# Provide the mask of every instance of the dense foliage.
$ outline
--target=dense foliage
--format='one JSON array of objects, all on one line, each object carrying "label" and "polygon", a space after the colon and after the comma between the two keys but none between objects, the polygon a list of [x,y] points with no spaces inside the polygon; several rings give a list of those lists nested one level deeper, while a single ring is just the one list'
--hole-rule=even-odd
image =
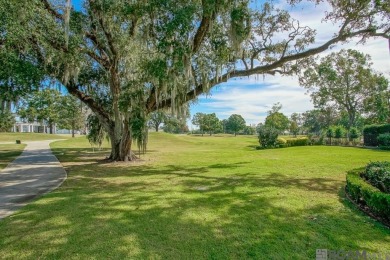
[{"label": "dense foliage", "polygon": [[390,133],[385,133],[387,134],[380,134],[377,138],[378,143],[380,148],[386,150],[390,150]]},{"label": "dense foliage", "polygon": [[259,143],[262,148],[270,148],[275,147],[275,146],[277,143],[278,134],[279,134],[278,130],[274,128],[266,126],[261,126],[258,130],[258,135]]},{"label": "dense foliage", "polygon": [[386,161],[382,161],[384,162],[372,162],[367,165],[363,174],[362,175],[368,182],[382,191],[388,193],[390,193],[390,162]]},{"label": "dense foliage", "polygon": [[363,179],[361,178],[359,170],[355,170],[348,173],[346,179],[347,181],[346,190],[349,196],[356,202],[361,203],[368,206],[373,212],[382,217],[390,221],[390,194],[382,192],[377,188],[368,183]]},{"label": "dense foliage", "polygon": [[232,114],[227,120],[226,124],[226,128],[227,132],[233,133],[236,136],[238,132],[245,129],[246,125],[246,123],[244,119],[241,115],[236,114]]},{"label": "dense foliage", "polygon": [[[290,16],[288,12],[275,7],[271,1],[265,1],[259,6],[245,0],[202,1],[194,0],[145,1],[141,0],[127,1],[86,0],[81,2],[83,9],[72,8],[70,0],[53,1],[49,0],[14,1],[0,0],[0,55],[8,54],[41,72],[33,75],[42,75],[65,86],[69,93],[85,103],[96,116],[111,139],[111,159],[125,161],[130,159],[132,141],[135,137],[129,124],[143,122],[151,112],[161,109],[170,108],[173,114],[182,114],[182,105],[209,91],[213,87],[232,78],[260,74],[277,74],[290,75],[296,73],[312,61],[311,57],[339,42],[344,42],[354,37],[359,37],[364,41],[367,37],[387,36],[389,30],[387,1],[379,0],[374,3],[367,1],[357,4],[347,4],[343,1],[330,1],[330,11],[325,14],[322,21],[340,25],[328,40],[317,43],[315,30],[301,24]],[[4,82],[9,78],[6,74],[0,81]],[[288,4],[299,4],[300,1],[292,1]],[[21,69],[14,69],[9,75]],[[237,66],[239,60],[243,66]],[[145,132],[143,128],[136,132]]]},{"label": "dense foliage", "polygon": [[286,140],[286,145],[287,147],[300,146],[305,146],[309,144],[309,139],[306,137],[302,137],[298,138],[294,138]]},{"label": "dense foliage", "polygon": [[89,131],[87,135],[87,138],[89,142],[92,146],[96,146],[99,148],[101,147],[105,137],[105,134],[102,126],[96,115],[90,114],[87,119],[87,123]]},{"label": "dense foliage", "polygon": [[273,105],[272,110],[268,111],[268,115],[265,120],[265,126],[272,128],[273,128],[279,131],[279,133],[282,133],[289,128],[290,121],[289,120],[284,114],[280,112],[282,105],[279,103]]},{"label": "dense foliage", "polygon": [[193,116],[192,123],[195,125],[199,126],[199,129],[203,135],[204,132],[209,133],[209,135],[211,135],[216,132],[221,130],[222,126],[221,127],[220,121],[217,117],[215,113],[208,114],[202,113],[197,113]]},{"label": "dense foliage", "polygon": [[10,131],[12,127],[15,122],[15,119],[11,112],[4,110],[6,111],[1,111],[0,109],[0,132],[6,132]]},{"label": "dense foliage", "polygon": [[[320,63],[306,70],[300,79],[300,83],[308,89],[311,93],[312,99],[316,107],[326,107],[334,105],[341,111],[345,111],[348,116],[347,128],[355,127],[359,115],[363,113],[366,109],[366,105],[374,102],[379,97],[388,95],[388,91],[389,84],[387,80],[383,75],[377,74],[372,70],[369,56],[354,50],[341,50],[340,52],[331,54],[323,58]],[[381,110],[388,109],[388,104],[382,102],[377,103],[382,104],[385,108],[378,108]]]},{"label": "dense foliage", "polygon": [[84,131],[85,129],[87,114],[87,110],[83,103],[79,100],[74,97],[70,95],[64,95],[66,96],[61,96],[59,106],[60,106],[58,111],[59,115],[58,126],[61,129],[70,129],[73,138],[76,130]]},{"label": "dense foliage", "polygon": [[149,115],[149,119],[148,123],[149,127],[152,127],[157,133],[159,130],[159,128],[162,123],[166,120],[166,116],[167,117],[163,111],[156,111],[154,112],[153,112]]},{"label": "dense foliage", "polygon": [[377,146],[379,145],[378,140],[379,135],[382,134],[390,133],[390,124],[386,124],[382,125],[369,125],[365,127],[363,131],[364,139],[364,145],[369,146]]}]

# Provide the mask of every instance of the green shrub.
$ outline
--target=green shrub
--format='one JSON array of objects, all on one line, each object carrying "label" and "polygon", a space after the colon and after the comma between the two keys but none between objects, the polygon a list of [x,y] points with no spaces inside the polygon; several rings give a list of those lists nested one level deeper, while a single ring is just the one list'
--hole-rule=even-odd
[{"label": "green shrub", "polygon": [[365,127],[363,131],[364,139],[364,145],[369,146],[378,146],[378,141],[377,139],[380,134],[390,133],[390,124],[385,124],[383,125],[370,125]]},{"label": "green shrub", "polygon": [[275,128],[266,126],[263,126],[258,129],[259,134],[258,137],[260,146],[261,146],[264,148],[270,148],[275,147],[276,143],[277,145],[278,132]]},{"label": "green shrub", "polygon": [[368,182],[382,191],[388,193],[390,193],[390,162],[385,161],[383,162],[372,162],[367,165],[363,174],[362,175]]},{"label": "green shrub", "polygon": [[390,150],[390,134],[386,133],[388,134],[380,134],[377,139],[379,147],[382,149],[386,150]]},{"label": "green shrub", "polygon": [[287,140],[286,146],[287,145],[288,147],[297,146],[305,146],[309,144],[309,139],[306,137],[301,137],[299,138],[295,138]]},{"label": "green shrub", "polygon": [[347,181],[346,190],[349,195],[353,200],[357,202],[366,204],[371,210],[383,218],[390,219],[390,194],[383,193],[377,188],[371,185],[361,178],[359,173],[361,169],[348,172],[346,179]]},{"label": "green shrub", "polygon": [[307,135],[308,139],[308,144],[311,145],[323,145],[324,143],[324,135],[315,135],[311,133],[310,133]]},{"label": "green shrub", "polygon": [[349,134],[349,138],[353,140],[354,139],[355,139],[359,138],[361,134],[359,130],[355,127],[351,127],[353,128],[350,128]]},{"label": "green shrub", "polygon": [[342,126],[337,126],[334,131],[334,137],[340,139],[340,138],[344,138],[345,136],[346,131],[344,127]]},{"label": "green shrub", "polygon": [[13,126],[15,122],[15,119],[11,112],[5,111],[0,111],[0,132],[6,132],[10,131]]},{"label": "green shrub", "polygon": [[329,127],[326,131],[326,136],[329,140],[329,144],[332,145],[332,139],[334,136],[334,131],[333,127]]},{"label": "green shrub", "polygon": [[282,148],[287,146],[286,143],[287,143],[286,139],[279,137],[278,137],[276,142],[276,146]]}]

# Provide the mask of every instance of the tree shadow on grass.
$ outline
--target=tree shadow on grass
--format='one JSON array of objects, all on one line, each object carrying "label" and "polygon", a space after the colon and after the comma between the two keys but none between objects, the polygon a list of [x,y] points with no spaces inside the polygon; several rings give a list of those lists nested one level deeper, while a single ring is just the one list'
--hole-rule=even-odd
[{"label": "tree shadow on grass", "polygon": [[348,212],[335,212],[331,206],[321,203],[303,208],[287,208],[280,205],[284,198],[263,195],[255,196],[250,192],[233,192],[228,189],[210,192],[200,192],[190,195],[185,192],[170,193],[170,186],[148,187],[148,183],[140,181],[124,187],[113,186],[105,187],[104,180],[99,179],[92,183],[93,189],[60,190],[46,196],[0,224],[0,230],[3,234],[0,240],[0,258],[16,256],[32,258],[109,258],[218,259],[279,259],[283,258],[296,259],[313,259],[317,248],[364,250],[372,251],[372,248],[362,245],[368,240],[389,245],[390,241],[389,232],[378,228],[364,232],[356,228],[355,223],[361,223],[367,229],[360,216],[352,215]]},{"label": "tree shadow on grass", "polygon": [[[313,178],[286,175],[278,172],[264,174],[244,167],[248,162],[214,164],[197,167],[191,166],[169,165],[162,167],[146,165],[131,165],[125,168],[117,168],[97,162],[94,158],[85,157],[79,161],[86,161],[91,164],[70,166],[71,171],[68,179],[60,189],[39,199],[14,215],[0,222],[0,258],[81,258],[110,259],[114,258],[201,259],[313,259],[317,248],[376,251],[380,248],[390,252],[390,231],[366,221],[365,217],[352,211],[336,198],[343,181],[330,178]],[[71,160],[85,154],[81,151],[65,159]]]}]

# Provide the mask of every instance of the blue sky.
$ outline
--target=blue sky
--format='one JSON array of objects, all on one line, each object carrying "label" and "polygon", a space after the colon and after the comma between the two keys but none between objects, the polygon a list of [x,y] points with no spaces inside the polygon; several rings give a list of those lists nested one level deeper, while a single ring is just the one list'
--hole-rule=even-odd
[{"label": "blue sky", "polygon": [[[301,113],[314,108],[305,89],[299,86],[297,77],[265,76],[260,75],[247,78],[231,79],[227,82],[219,85],[211,90],[209,95],[200,96],[196,103],[191,105],[191,116],[198,112],[209,113],[216,113],[221,120],[227,118],[232,114],[238,114],[242,115],[248,124],[256,124],[264,121],[267,113],[275,102],[279,102],[283,105],[282,112],[288,116],[295,112]],[[329,23],[321,22],[325,12],[329,9],[328,5],[323,3],[316,6],[312,4],[301,4],[292,8],[282,1],[277,5],[282,9],[287,9],[293,17],[299,20],[302,25],[306,25],[317,30],[317,45],[329,38],[333,33],[337,31],[338,27]],[[390,58],[388,41],[384,39],[369,39],[365,45],[357,45],[356,41],[351,41],[350,43],[336,46],[320,55],[323,56],[331,52],[339,50],[343,48],[350,48],[358,50],[371,55],[374,69],[384,74],[390,79]],[[77,10],[81,8],[81,0],[73,0],[72,3]],[[189,119],[190,130],[193,127]]]}]

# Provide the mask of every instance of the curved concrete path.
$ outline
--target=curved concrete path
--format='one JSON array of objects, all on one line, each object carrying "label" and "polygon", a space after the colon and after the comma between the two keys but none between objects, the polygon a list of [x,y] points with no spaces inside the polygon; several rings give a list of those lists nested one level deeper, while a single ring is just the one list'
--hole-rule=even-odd
[{"label": "curved concrete path", "polygon": [[22,154],[0,172],[0,220],[12,214],[18,209],[39,196],[55,189],[60,186],[67,176],[64,169],[57,159],[52,153],[49,144],[56,140],[49,140],[45,141],[38,141],[22,142],[27,145]]}]

